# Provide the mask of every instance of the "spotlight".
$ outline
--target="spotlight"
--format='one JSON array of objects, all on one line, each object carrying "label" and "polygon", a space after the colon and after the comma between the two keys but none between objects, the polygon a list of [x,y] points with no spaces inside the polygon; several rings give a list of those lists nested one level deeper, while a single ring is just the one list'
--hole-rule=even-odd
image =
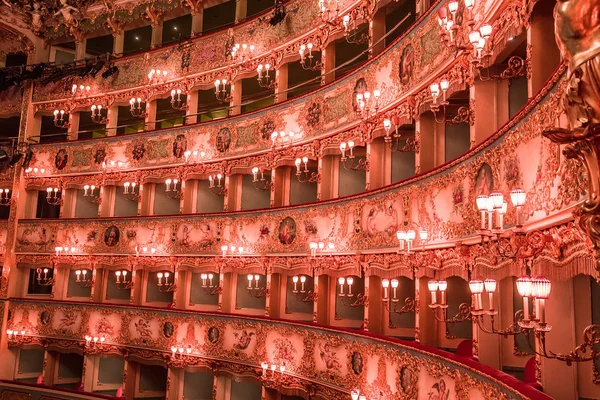
[{"label": "spotlight", "polygon": [[117,67],[113,64],[107,68],[102,74],[102,78],[106,79],[114,74],[118,71],[118,67]]},{"label": "spotlight", "polygon": [[28,148],[25,154],[25,156],[22,163],[22,167],[25,169],[28,168],[33,156],[33,154],[32,150]]},{"label": "spotlight", "polygon": [[284,20],[286,16],[286,12],[285,7],[282,3],[282,0],[275,0],[273,15],[269,21],[270,25],[275,26],[280,23]]},{"label": "spotlight", "polygon": [[9,162],[9,166],[12,168],[13,167],[20,161],[23,156],[23,154],[19,152],[15,152],[17,153],[14,153]]},{"label": "spotlight", "polygon": [[90,73],[90,77],[91,75],[94,79],[95,78],[97,74],[101,71],[104,66],[106,62],[103,60],[99,60],[93,67]]},{"label": "spotlight", "polygon": [[83,78],[89,74],[91,73],[94,68],[94,64],[90,62],[88,64],[87,62],[85,66],[79,74],[80,77]]}]

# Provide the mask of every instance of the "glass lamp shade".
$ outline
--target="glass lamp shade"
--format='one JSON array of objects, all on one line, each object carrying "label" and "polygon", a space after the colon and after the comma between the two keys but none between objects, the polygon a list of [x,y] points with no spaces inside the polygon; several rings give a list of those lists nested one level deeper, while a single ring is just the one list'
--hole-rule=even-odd
[{"label": "glass lamp shade", "polygon": [[435,280],[430,280],[428,283],[428,288],[430,292],[433,292],[437,291],[438,286],[438,282]]},{"label": "glass lamp shade", "polygon": [[469,287],[473,295],[474,294],[479,294],[483,293],[484,287],[484,282],[480,280],[471,280],[469,283]]},{"label": "glass lamp shade", "polygon": [[500,192],[495,192],[489,195],[492,200],[494,209],[501,209],[504,201],[503,196],[504,195]]},{"label": "glass lamp shade", "polygon": [[517,290],[520,296],[525,297],[531,297],[532,293],[532,281],[530,277],[528,276],[522,276],[517,279],[516,284]]},{"label": "glass lamp shade", "polygon": [[384,288],[388,288],[390,284],[390,281],[387,279],[383,279],[382,282],[382,287]]},{"label": "glass lamp shade", "polygon": [[407,235],[405,231],[396,231],[397,239],[403,241],[401,240],[406,240],[406,237]]},{"label": "glass lamp shade", "polygon": [[485,24],[481,26],[480,31],[481,35],[483,38],[487,38],[490,37],[493,29],[491,25],[487,24]]},{"label": "glass lamp shade", "polygon": [[346,280],[346,281],[348,285],[352,285],[353,283],[353,279],[352,277],[348,277]]},{"label": "glass lamp shade", "polygon": [[476,199],[476,203],[478,211],[486,211],[487,209],[488,196],[486,195],[478,195]]},{"label": "glass lamp shade", "polygon": [[439,291],[441,292],[445,292],[447,289],[448,285],[446,281],[445,280],[441,280],[437,282],[437,286]]},{"label": "glass lamp shade", "polygon": [[551,289],[551,283],[549,279],[544,276],[537,276],[532,279],[532,292],[533,296],[539,299],[548,299]]},{"label": "glass lamp shade", "polygon": [[397,279],[393,279],[392,278],[391,283],[392,288],[397,288],[399,284],[399,281]]},{"label": "glass lamp shade", "polygon": [[299,281],[299,277],[297,276],[293,276],[293,283],[297,283]]},{"label": "glass lamp shade", "polygon": [[525,204],[526,196],[526,192],[521,189],[513,189],[510,194],[512,203],[516,207],[520,207],[524,205]]},{"label": "glass lamp shade", "polygon": [[473,31],[469,33],[469,41],[474,45],[478,43],[481,36],[479,31]]},{"label": "glass lamp shade", "polygon": [[339,279],[338,277],[338,282],[340,285],[344,285],[345,281],[345,278],[344,277],[340,277]]},{"label": "glass lamp shade", "polygon": [[486,279],[484,282],[485,291],[489,293],[495,293],[497,287],[497,283],[496,280],[492,279]]},{"label": "glass lamp shade", "polygon": [[414,240],[416,237],[416,232],[413,230],[409,230],[407,233],[407,239],[410,240]]}]

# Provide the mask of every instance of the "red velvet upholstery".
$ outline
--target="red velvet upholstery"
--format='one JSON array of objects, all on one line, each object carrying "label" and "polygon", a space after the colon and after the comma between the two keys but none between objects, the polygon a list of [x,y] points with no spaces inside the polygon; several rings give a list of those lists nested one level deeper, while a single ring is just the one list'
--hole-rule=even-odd
[{"label": "red velvet upholstery", "polygon": [[469,339],[465,340],[464,340],[459,343],[456,349],[456,355],[462,357],[469,358],[475,360],[476,360],[473,356],[473,341]]},{"label": "red velvet upholstery", "polygon": [[526,363],[524,369],[524,377],[523,381],[538,390],[543,391],[543,387],[537,382],[536,375],[536,357],[531,357]]}]

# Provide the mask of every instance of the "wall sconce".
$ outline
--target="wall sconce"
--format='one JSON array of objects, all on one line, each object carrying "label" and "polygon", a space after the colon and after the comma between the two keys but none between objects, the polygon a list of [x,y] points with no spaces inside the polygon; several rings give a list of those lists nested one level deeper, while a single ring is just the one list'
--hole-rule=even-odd
[{"label": "wall sconce", "polygon": [[357,16],[355,12],[351,13],[344,16],[342,21],[344,28],[346,41],[351,44],[363,44],[368,43],[369,39],[369,35],[364,33],[359,35],[358,31],[357,20]]},{"label": "wall sconce", "polygon": [[172,292],[176,290],[176,285],[174,280],[175,278],[175,273],[170,271],[160,271],[162,272],[157,272],[157,276],[158,280],[157,284],[159,291],[167,293]]},{"label": "wall sconce", "polygon": [[339,16],[339,7],[338,0],[319,0],[318,3],[319,10],[319,14],[323,22],[328,23]]},{"label": "wall sconce", "polygon": [[46,200],[48,204],[53,205],[61,205],[62,203],[62,187],[48,187],[46,190]]},{"label": "wall sconce", "polygon": [[361,393],[359,389],[355,389],[351,391],[351,400],[366,400],[366,395]]},{"label": "wall sconce", "polygon": [[168,365],[174,368],[183,368],[191,364],[194,364],[195,357],[191,355],[193,350],[191,345],[184,346],[180,344],[171,346],[171,352],[170,356],[168,360]]},{"label": "wall sconce", "polygon": [[111,160],[109,161],[103,161],[102,165],[103,173],[108,172],[114,171],[118,171],[125,167],[125,162],[121,161],[117,161]]},{"label": "wall sconce", "polygon": [[[434,318],[439,321],[447,324],[465,322],[463,321],[471,320],[471,308],[470,304],[462,303],[459,305],[459,309],[456,315],[451,318],[447,318],[446,313],[448,306],[446,300],[446,291],[448,286],[445,280],[436,281],[431,279],[428,283],[428,288],[431,294],[431,302],[428,306],[434,313]],[[439,308],[443,310],[443,318],[439,318],[435,310]],[[440,291],[440,302],[437,301],[437,291]]]},{"label": "wall sconce", "polygon": [[255,46],[253,45],[242,44],[236,43],[233,47],[231,51],[231,60],[237,63],[242,63],[250,59],[254,55]]},{"label": "wall sconce", "polygon": [[213,178],[213,175],[209,175],[209,188],[213,194],[220,196],[225,196],[226,192],[225,186],[221,184],[221,180],[225,178],[222,174],[218,173]]},{"label": "wall sconce", "polygon": [[[349,142],[340,142],[341,160],[344,169],[354,171],[364,170],[365,171],[367,170],[368,164],[366,157],[356,159],[353,151],[355,144],[351,139]],[[349,149],[349,154],[350,155],[346,156],[346,150]]]},{"label": "wall sconce", "polygon": [[226,257],[228,255],[233,256],[238,255],[242,255],[244,251],[244,247],[241,246],[237,247],[234,245],[222,245],[221,248],[222,253],[222,257]]},{"label": "wall sconce", "polygon": [[148,81],[150,85],[153,85],[163,83],[167,80],[168,71],[164,70],[156,69],[152,69],[148,75]]},{"label": "wall sconce", "polygon": [[[298,276],[294,275],[292,279],[294,286],[292,292],[296,300],[296,301],[305,302],[307,303],[316,301],[317,297],[317,293],[312,290],[306,291],[305,286],[307,279],[307,275],[302,275]],[[301,285],[300,290],[297,289],[298,281]]]},{"label": "wall sconce", "polygon": [[[263,167],[257,168],[259,167],[255,167],[252,169],[253,179],[253,183],[255,188],[261,190],[268,190],[272,188],[273,187],[273,183],[272,179],[268,181],[264,178],[264,169]],[[260,178],[259,175],[259,171],[260,173]]]},{"label": "wall sconce", "polygon": [[381,95],[381,91],[377,89],[372,92],[366,91],[356,94],[356,104],[354,110],[357,116],[361,118],[366,120],[372,115],[376,114],[379,109],[379,99]]},{"label": "wall sconce", "polygon": [[[259,287],[260,275],[258,274],[248,274],[247,277],[248,281],[248,285],[247,289],[249,293],[252,297],[259,298],[264,298],[268,294],[268,290],[264,287]],[[255,283],[254,287],[252,284],[253,280]]]},{"label": "wall sconce", "polygon": [[[350,276],[345,278],[343,277],[338,278],[338,282],[340,286],[340,291],[338,295],[345,306],[351,307],[355,307],[364,306],[368,305],[368,298],[362,293],[358,294],[355,301],[353,301],[354,295],[352,292],[352,286],[354,282],[354,278]],[[347,283],[348,289],[347,293],[344,293],[344,285]]]},{"label": "wall sconce", "polygon": [[[434,82],[430,86],[430,90],[433,102],[429,105],[432,112],[433,112],[436,123],[443,124],[441,123],[449,124],[472,123],[473,119],[472,112],[470,106],[461,106],[458,108],[455,116],[449,119],[446,118],[447,112],[447,108],[450,104],[447,100],[446,96],[450,84],[448,80],[442,79],[439,84]],[[438,99],[440,95],[440,91],[441,89],[442,101],[438,103]],[[437,116],[441,109],[442,111],[442,117]]]},{"label": "wall sconce", "polygon": [[[415,299],[412,297],[407,297],[403,306],[399,310],[398,308],[399,300],[397,296],[397,289],[399,285],[398,279],[392,279],[391,281],[388,279],[382,279],[382,286],[384,291],[382,299],[386,309],[389,313],[400,314],[415,312]],[[391,282],[392,292],[391,301],[392,305],[390,305],[390,297],[387,293]]]},{"label": "wall sconce", "polygon": [[[257,80],[260,87],[265,88],[271,89],[276,87],[277,83],[275,78],[277,74],[277,70],[268,63],[264,64],[259,64],[257,67]],[[273,74],[269,73],[273,70]]]},{"label": "wall sconce", "polygon": [[270,388],[275,387],[288,386],[293,383],[288,379],[288,375],[285,374],[286,368],[284,364],[278,365],[274,364],[270,364],[265,361],[261,363],[263,386]]},{"label": "wall sconce", "polygon": [[72,87],[71,91],[73,96],[76,97],[84,97],[88,95],[91,89],[90,86],[88,86],[73,84]]},{"label": "wall sconce", "polygon": [[[410,254],[412,249],[412,245],[416,238],[416,233],[414,230],[402,231],[400,230],[396,232],[396,235],[400,245],[399,252],[404,252],[406,246],[406,254]],[[419,239],[421,243],[423,250],[425,245],[428,240],[428,232],[425,230],[419,230]]]},{"label": "wall sconce", "polygon": [[[202,283],[202,287],[206,294],[212,296],[221,294],[223,289],[220,285],[220,273],[215,274],[215,273],[210,272],[208,273],[202,273],[201,276]],[[218,279],[218,285],[213,282],[215,275]]]},{"label": "wall sconce", "polygon": [[[306,44],[301,44],[299,49],[300,61],[301,66],[305,70],[309,70],[314,71],[321,70],[322,66],[321,60],[314,62],[314,57],[312,53],[313,48],[313,44],[309,42],[305,45]],[[308,54],[305,53],[308,51]]]},{"label": "wall sconce", "polygon": [[182,96],[182,90],[180,89],[173,89],[171,92],[171,107],[175,110],[177,110],[182,111],[187,110],[188,107],[186,102],[182,101],[181,94]]},{"label": "wall sconce", "polygon": [[8,342],[12,345],[21,345],[28,341],[26,335],[25,337],[26,331],[25,329],[18,330],[16,329],[8,329],[6,330]]},{"label": "wall sconce", "polygon": [[53,122],[55,127],[63,129],[68,129],[70,124],[69,121],[68,117],[69,113],[63,109],[59,110],[57,109],[53,111],[54,118]]},{"label": "wall sconce", "polygon": [[105,349],[105,339],[104,335],[98,336],[85,335],[85,353],[90,354],[97,354],[102,353]]},{"label": "wall sconce", "polygon": [[[300,183],[314,183],[318,182],[319,178],[319,174],[316,172],[310,172],[308,168],[308,162],[309,160],[307,156],[300,158],[295,159],[296,173],[297,178]],[[301,169],[301,164],[304,164],[304,170]]]},{"label": "wall sconce", "polygon": [[275,148],[279,146],[283,147],[286,146],[291,146],[296,136],[295,132],[291,131],[287,134],[284,130],[279,132],[275,131],[271,135],[272,147]]},{"label": "wall sconce", "polygon": [[226,79],[220,80],[215,80],[215,93],[216,99],[220,102],[224,103],[228,103],[232,101],[233,97],[234,86],[232,85],[230,81]]},{"label": "wall sconce", "polygon": [[[88,184],[84,185],[84,192],[83,196],[85,199],[91,203],[96,204],[100,204],[101,199],[100,198],[100,192],[101,188],[99,186],[98,188],[94,185],[86,185]],[[98,194],[96,194],[96,189],[98,189]]]},{"label": "wall sconce", "polygon": [[146,118],[147,116],[146,104],[142,105],[142,98],[138,97],[137,99],[133,98],[129,101],[130,105],[130,112],[133,117],[138,118]]},{"label": "wall sconce", "polygon": [[[121,290],[128,290],[132,289],[134,285],[131,276],[133,271],[133,267],[131,271],[124,269],[115,271],[116,280],[115,283],[116,287]],[[129,275],[129,279],[128,281],[128,277]]]},{"label": "wall sconce", "polygon": [[201,162],[205,161],[207,157],[206,152],[202,151],[199,152],[198,150],[190,151],[192,150],[187,150],[184,152],[184,156],[186,164],[191,161],[194,162]]},{"label": "wall sconce", "polygon": [[139,182],[135,181],[130,182],[128,182],[130,181],[124,182],[124,189],[123,194],[125,198],[131,201],[135,201],[135,202],[139,201],[141,197],[140,193]]},{"label": "wall sconce", "polygon": [[55,281],[55,279],[53,275],[54,269],[53,265],[49,268],[37,268],[36,273],[36,280],[38,285],[41,286],[50,286],[54,285]]},{"label": "wall sconce", "polygon": [[329,252],[331,254],[335,248],[335,244],[331,242],[328,242],[327,245],[323,242],[319,241],[320,242],[311,242],[310,241],[309,246],[311,253],[311,257],[315,258],[317,255],[325,255],[325,252]]},{"label": "wall sconce", "polygon": [[3,206],[10,206],[11,200],[12,198],[10,189],[6,188],[7,189],[0,189],[0,205]]},{"label": "wall sconce", "polygon": [[169,178],[165,180],[165,191],[170,198],[177,199],[182,199],[184,194],[183,183],[180,179],[176,178],[172,179]]},{"label": "wall sconce", "polygon": [[[504,216],[507,212],[508,204],[504,199],[502,192],[494,192],[489,195],[479,195],[476,199],[476,205],[481,215],[481,234],[484,235],[486,230],[486,213],[487,215],[487,231],[497,231],[501,232],[504,231]],[[510,192],[511,201],[516,210],[516,227],[521,228],[522,227],[520,219],[520,209],[525,203],[527,194],[521,189],[515,189]],[[495,212],[497,216],[495,227],[493,221],[493,215]]]},{"label": "wall sconce", "polygon": [[[405,139],[405,144],[401,145],[402,134],[399,130],[399,120],[395,124],[393,121],[394,117],[391,118],[393,119],[387,118],[383,120],[384,131],[385,133],[384,142],[388,144],[392,151],[405,152],[416,152],[420,148],[419,144],[414,137],[409,137]],[[394,134],[391,133],[393,127],[394,129]],[[415,132],[410,132],[411,136]]]},{"label": "wall sconce", "polygon": [[91,108],[91,118],[94,123],[99,124],[106,124],[107,122],[107,118],[108,114],[105,116],[102,115],[102,110],[103,106],[101,105],[92,105]]},{"label": "wall sconce", "polygon": [[94,283],[93,278],[93,270],[83,269],[78,269],[75,271],[76,277],[76,282],[77,284],[86,288],[88,287],[92,287]]},{"label": "wall sconce", "polygon": [[25,169],[25,173],[29,176],[29,175],[33,175],[36,176],[45,174],[46,170],[43,168],[31,167],[27,167],[29,168]]},{"label": "wall sconce", "polygon": [[78,250],[74,247],[66,247],[58,246],[56,247],[55,248],[55,253],[57,257],[60,256],[65,256],[74,255],[77,251]]}]

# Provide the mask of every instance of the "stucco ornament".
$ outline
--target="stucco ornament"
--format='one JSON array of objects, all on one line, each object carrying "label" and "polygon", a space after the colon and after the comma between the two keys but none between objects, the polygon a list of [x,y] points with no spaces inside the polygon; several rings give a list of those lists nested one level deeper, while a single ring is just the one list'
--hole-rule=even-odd
[{"label": "stucco ornament", "polygon": [[600,165],[599,161],[600,149],[600,0],[559,0],[555,7],[555,34],[557,43],[563,58],[568,65],[568,84],[565,90],[563,103],[569,124],[568,128],[556,128],[545,130],[544,135],[554,142],[561,144],[568,144],[563,151],[565,157],[576,159],[585,164],[588,176],[588,198],[576,213],[580,218],[581,227],[590,237],[594,245],[596,260],[596,269],[600,272]]}]

